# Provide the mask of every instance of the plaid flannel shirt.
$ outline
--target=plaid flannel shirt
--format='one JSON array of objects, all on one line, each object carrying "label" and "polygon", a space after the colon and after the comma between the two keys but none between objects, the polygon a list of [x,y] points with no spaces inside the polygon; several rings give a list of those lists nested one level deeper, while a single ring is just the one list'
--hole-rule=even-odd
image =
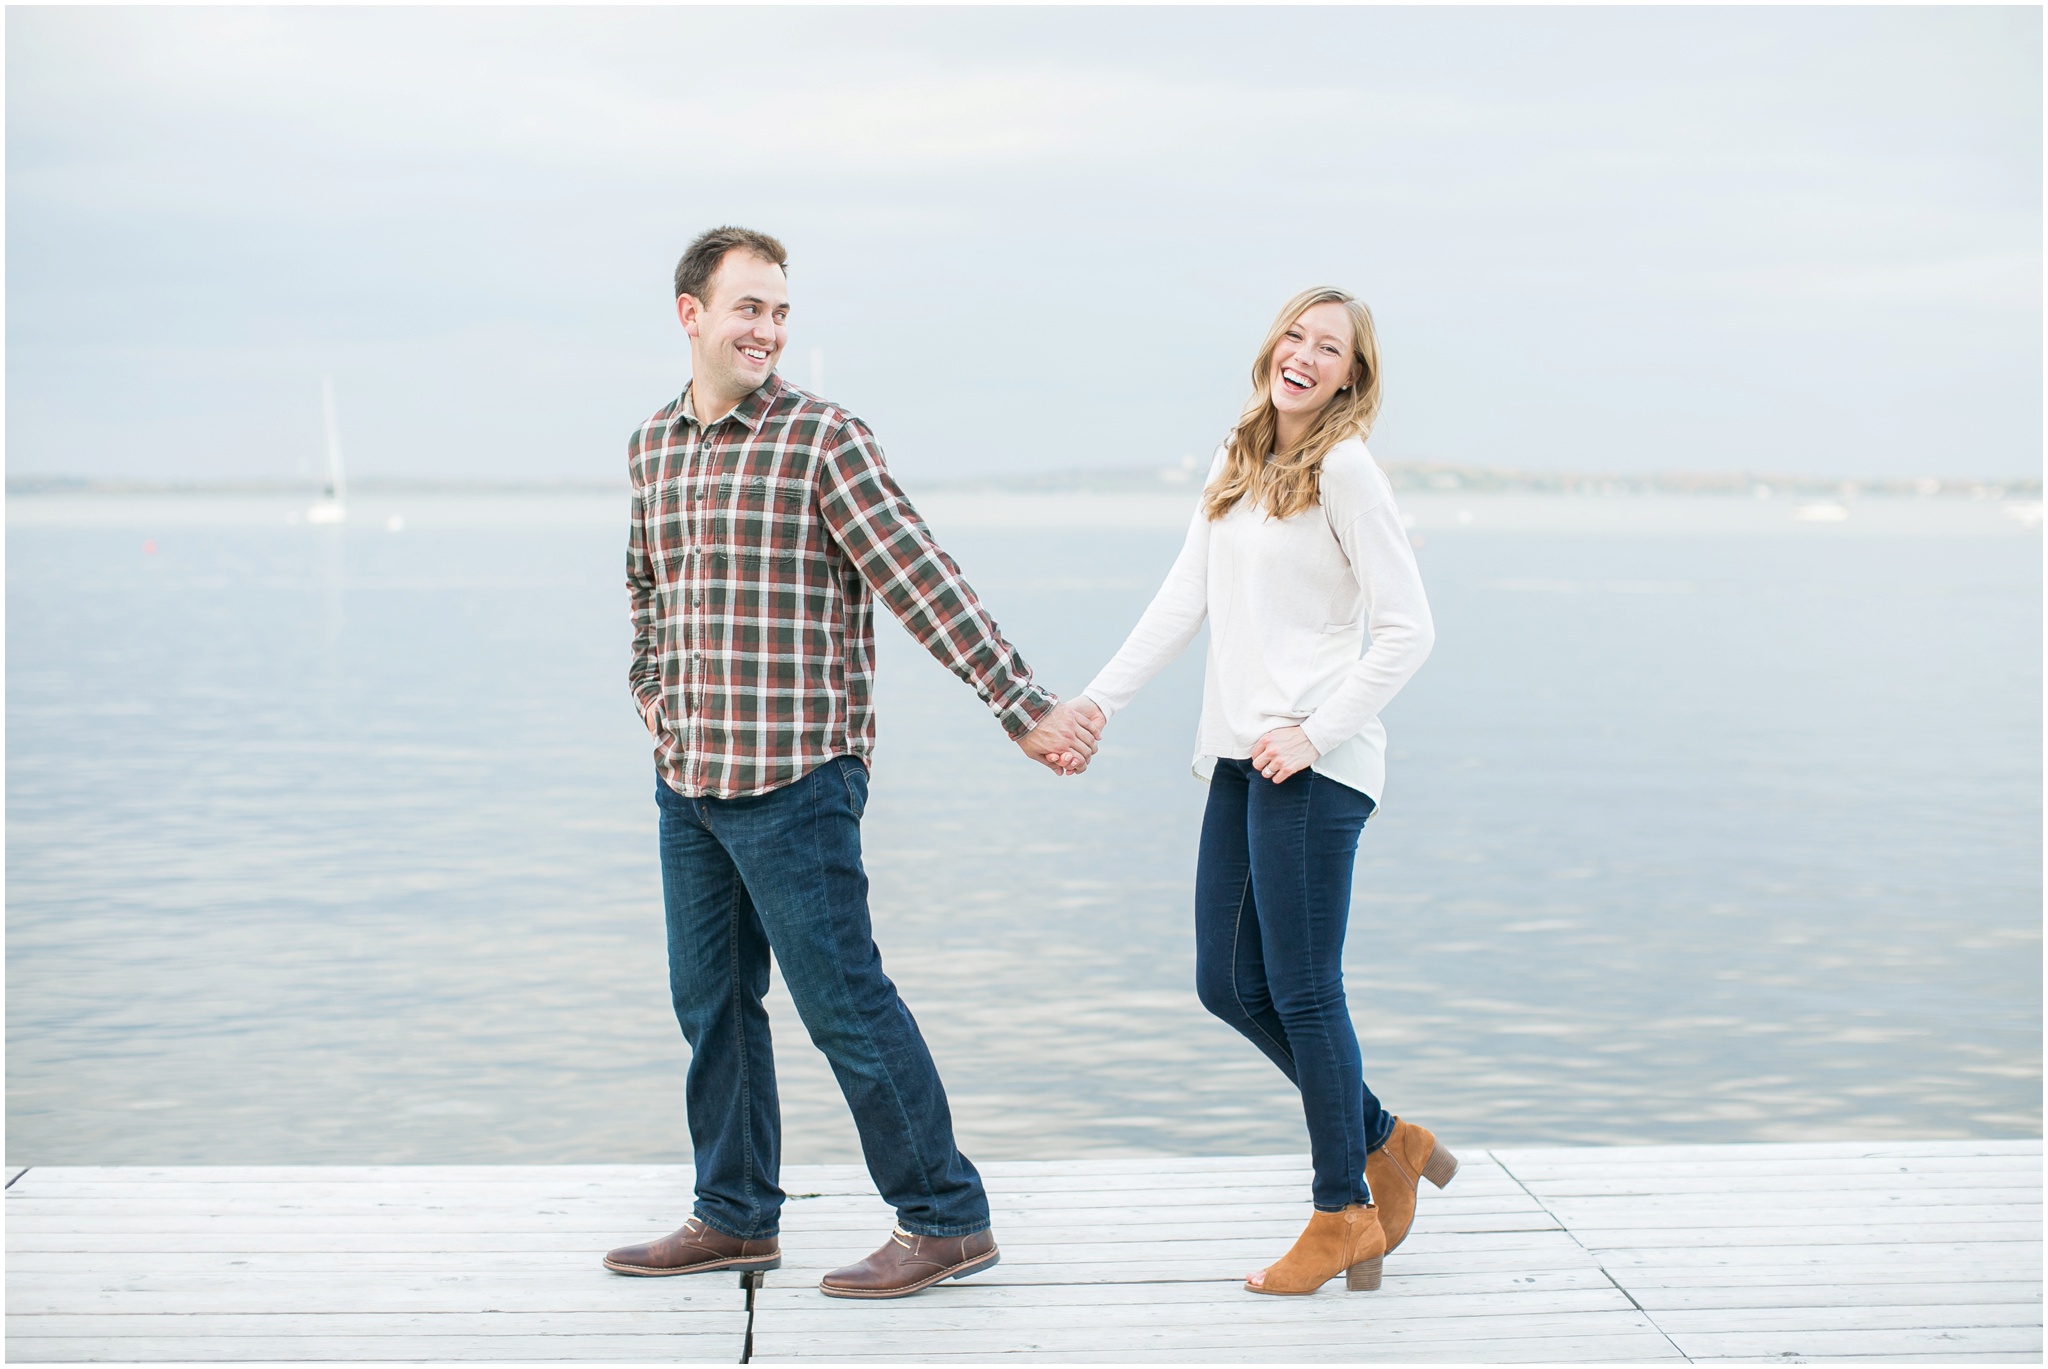
[{"label": "plaid flannel shirt", "polygon": [[634,629],[630,685],[644,717],[653,708],[660,722],[655,758],[666,781],[683,796],[733,798],[762,794],[791,783],[834,755],[870,756],[875,738],[873,600],[875,594],[933,656],[974,689],[1013,738],[1030,730],[1055,704],[981,605],[956,564],[938,545],[890,474],[871,431],[852,415],[772,376],[724,417],[707,425],[696,420],[686,392],[647,420],[627,446],[632,492],[627,576]]}]

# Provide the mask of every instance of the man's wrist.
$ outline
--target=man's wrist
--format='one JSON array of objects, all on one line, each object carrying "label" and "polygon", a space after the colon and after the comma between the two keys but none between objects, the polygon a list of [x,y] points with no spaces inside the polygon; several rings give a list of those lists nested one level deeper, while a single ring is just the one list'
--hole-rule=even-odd
[{"label": "man's wrist", "polygon": [[1020,742],[1049,716],[1060,703],[1057,696],[1034,686],[1011,706],[1001,711],[1000,720],[1011,740]]}]

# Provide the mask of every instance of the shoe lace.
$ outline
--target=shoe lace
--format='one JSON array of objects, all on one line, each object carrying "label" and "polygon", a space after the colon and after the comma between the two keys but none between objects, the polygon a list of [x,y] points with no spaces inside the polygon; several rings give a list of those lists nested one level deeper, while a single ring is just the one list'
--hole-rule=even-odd
[{"label": "shoe lace", "polygon": [[892,1229],[891,1240],[900,1245],[907,1251],[914,1253],[916,1248],[914,1235],[906,1231],[898,1225]]}]

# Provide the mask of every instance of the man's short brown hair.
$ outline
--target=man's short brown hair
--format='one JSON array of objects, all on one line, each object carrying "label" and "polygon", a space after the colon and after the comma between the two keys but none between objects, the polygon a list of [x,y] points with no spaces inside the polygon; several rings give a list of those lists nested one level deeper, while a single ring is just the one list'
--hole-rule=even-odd
[{"label": "man's short brown hair", "polygon": [[687,294],[704,302],[711,280],[727,253],[740,248],[787,271],[787,254],[781,243],[765,233],[734,226],[722,226],[704,232],[691,243],[677,264],[674,275],[674,287],[677,298]]}]

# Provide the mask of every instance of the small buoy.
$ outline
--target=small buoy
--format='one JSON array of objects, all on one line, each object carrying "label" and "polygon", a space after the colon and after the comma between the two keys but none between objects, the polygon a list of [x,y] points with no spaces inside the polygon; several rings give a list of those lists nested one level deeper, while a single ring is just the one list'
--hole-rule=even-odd
[{"label": "small buoy", "polygon": [[143,552],[148,555],[154,555],[157,551],[157,544],[152,540],[146,540],[143,544]]}]

